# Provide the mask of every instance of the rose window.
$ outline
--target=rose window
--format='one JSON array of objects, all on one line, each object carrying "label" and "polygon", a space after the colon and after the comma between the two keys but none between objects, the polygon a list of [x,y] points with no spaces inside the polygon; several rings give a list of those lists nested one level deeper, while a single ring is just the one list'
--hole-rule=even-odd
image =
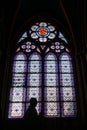
[{"label": "rose window", "polygon": [[51,23],[39,22],[41,23],[37,23],[31,27],[31,30],[29,32],[31,36],[31,38],[36,40],[37,41],[42,42],[46,42],[51,40],[55,38],[56,36],[56,34],[55,27],[50,24]]}]

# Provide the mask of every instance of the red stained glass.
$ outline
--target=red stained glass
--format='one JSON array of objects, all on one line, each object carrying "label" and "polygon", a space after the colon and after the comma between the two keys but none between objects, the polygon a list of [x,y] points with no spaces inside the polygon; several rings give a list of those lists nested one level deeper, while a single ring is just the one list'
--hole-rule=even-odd
[{"label": "red stained glass", "polygon": [[46,28],[40,28],[38,32],[40,35],[45,36],[47,33],[48,32]]}]

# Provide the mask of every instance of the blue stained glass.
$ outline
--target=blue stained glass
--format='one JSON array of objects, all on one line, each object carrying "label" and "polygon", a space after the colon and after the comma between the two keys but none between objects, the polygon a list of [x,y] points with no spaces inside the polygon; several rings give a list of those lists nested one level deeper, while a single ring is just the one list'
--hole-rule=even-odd
[{"label": "blue stained glass", "polygon": [[8,117],[11,118],[22,118],[24,114],[24,104],[22,103],[11,103],[9,104],[9,108]]},{"label": "blue stained glass", "polygon": [[59,56],[59,60],[60,60],[63,61],[61,60],[69,61],[67,60],[72,60],[69,54],[65,52],[63,53]]},{"label": "blue stained glass", "polygon": [[71,87],[61,87],[61,100],[64,101],[76,101],[75,94],[75,88]]},{"label": "blue stained glass", "polygon": [[57,87],[45,87],[45,91],[44,89],[45,93],[44,94],[45,100],[46,101],[58,101],[59,99],[59,91]]},{"label": "blue stained glass", "polygon": [[26,60],[27,60],[27,59],[26,55],[22,52],[19,52],[15,55],[14,60],[23,60],[21,61]]},{"label": "blue stained glass", "polygon": [[37,99],[37,101],[41,101],[41,88],[39,87],[31,87],[27,88],[27,99],[29,102],[30,98],[32,98],[33,97]]},{"label": "blue stained glass", "polygon": [[60,73],[60,85],[63,86],[74,86],[74,83],[73,74],[66,74],[62,73],[61,75]]},{"label": "blue stained glass", "polygon": [[36,60],[37,61],[42,59],[40,55],[38,54],[40,53],[34,52],[31,56],[30,54],[29,61],[34,60]]},{"label": "blue stained glass", "polygon": [[60,38],[67,43],[68,43],[66,39],[62,33],[60,32],[59,31],[59,36],[58,37]]},{"label": "blue stained glass", "polygon": [[28,66],[28,72],[33,73],[37,73],[41,72],[42,67],[40,66],[42,66],[41,61],[29,61]]},{"label": "blue stained glass", "polygon": [[71,61],[60,61],[59,64],[59,71],[62,73],[72,73],[73,71],[72,65]]},{"label": "blue stained glass", "polygon": [[45,117],[51,117],[49,118],[54,117],[59,117],[60,115],[60,110],[59,103],[55,102],[48,102],[46,103],[45,104]]},{"label": "blue stained glass", "polygon": [[27,66],[26,62],[27,63],[26,61],[14,61],[13,66],[13,72],[17,72],[15,73],[20,72],[26,72]]},{"label": "blue stained glass", "polygon": [[44,74],[44,78],[45,86],[58,86],[58,78],[57,74],[50,74],[46,73],[48,74]]},{"label": "blue stained glass", "polygon": [[57,60],[57,58],[54,53],[50,52],[45,56],[45,60],[49,60],[49,61],[53,60],[53,61]]},{"label": "blue stained glass", "polygon": [[58,80],[57,67],[58,67],[57,64],[58,66],[56,59],[57,61],[57,57],[52,53],[48,53],[45,57],[44,68],[46,73],[44,74],[44,78],[45,86],[58,86]]},{"label": "blue stained glass", "polygon": [[20,42],[26,38],[28,37],[27,34],[27,32],[24,32],[18,42]]},{"label": "blue stained glass", "polygon": [[42,82],[42,77],[41,79],[42,74],[28,74],[27,81],[27,85],[30,86],[38,86],[36,87],[41,86]]},{"label": "blue stained glass", "polygon": [[19,86],[21,87],[25,85],[25,82],[26,74],[22,73],[24,74],[21,74],[13,73],[12,78],[12,86],[16,86],[14,87]]},{"label": "blue stained glass", "polygon": [[62,105],[62,117],[75,117],[77,112],[76,111],[76,102],[63,102]]},{"label": "blue stained glass", "polygon": [[19,101],[25,101],[25,88],[21,87],[13,87],[15,88],[11,88],[10,91],[10,101],[14,102]]},{"label": "blue stained glass", "polygon": [[[29,99],[33,97],[37,99],[37,106],[36,108],[38,113],[39,113],[44,110],[44,116],[47,117],[51,118],[56,117],[75,117],[77,108],[76,107],[76,101],[74,83],[74,73],[73,69],[72,58],[69,54],[68,52],[70,52],[64,45],[62,41],[62,40],[66,42],[67,44],[67,41],[64,36],[61,32],[57,32],[56,28],[49,23],[43,22],[44,21],[37,23],[34,25],[32,25],[31,29],[28,31],[30,36],[33,40],[38,41],[38,43],[32,43],[31,41],[24,42],[19,48],[21,48],[16,51],[17,52],[14,58],[12,71],[12,81],[10,90],[9,105],[8,118],[22,118],[29,106]],[[26,31],[19,40],[18,42],[20,42],[28,37]],[[57,34],[61,41],[58,40],[52,43],[51,40],[57,38],[56,36]],[[47,41],[51,42],[50,43],[50,45],[47,49],[48,44]],[[41,43],[41,48],[37,47],[37,44],[40,45]],[[22,50],[19,53],[18,51]],[[38,52],[35,50],[39,50]],[[66,50],[66,52],[63,51]],[[40,53],[42,52],[43,54]]]},{"label": "blue stained glass", "polygon": [[58,71],[57,61],[48,61],[50,60],[46,61],[45,59],[44,66],[44,71],[50,73],[50,72],[53,73],[57,73]]}]

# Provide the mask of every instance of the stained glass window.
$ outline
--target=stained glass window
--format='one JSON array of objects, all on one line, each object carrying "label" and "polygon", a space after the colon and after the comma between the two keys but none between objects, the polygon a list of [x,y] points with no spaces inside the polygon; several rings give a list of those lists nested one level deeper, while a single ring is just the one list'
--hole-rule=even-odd
[{"label": "stained glass window", "polygon": [[30,26],[30,29],[23,33],[21,37],[18,41],[19,48],[16,48],[13,60],[12,67],[11,75],[12,77],[10,90],[9,101],[8,114],[8,118],[22,118],[28,108],[30,98],[35,97],[37,100],[37,106],[36,108],[38,113],[43,112],[44,117],[50,118],[54,118],[54,117],[58,118],[71,117],[76,117],[77,115],[77,107],[75,89],[75,81],[74,74],[73,59],[71,54],[71,50],[68,47],[68,43],[65,37],[56,26],[52,25],[53,24],[46,22],[42,21],[34,24],[35,25]]}]

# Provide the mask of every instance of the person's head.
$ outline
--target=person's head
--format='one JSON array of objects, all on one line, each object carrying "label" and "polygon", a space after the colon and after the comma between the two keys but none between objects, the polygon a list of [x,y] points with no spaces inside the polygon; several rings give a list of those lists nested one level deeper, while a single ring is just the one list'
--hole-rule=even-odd
[{"label": "person's head", "polygon": [[36,107],[37,103],[37,99],[35,98],[31,98],[30,101],[30,105],[34,107]]}]

